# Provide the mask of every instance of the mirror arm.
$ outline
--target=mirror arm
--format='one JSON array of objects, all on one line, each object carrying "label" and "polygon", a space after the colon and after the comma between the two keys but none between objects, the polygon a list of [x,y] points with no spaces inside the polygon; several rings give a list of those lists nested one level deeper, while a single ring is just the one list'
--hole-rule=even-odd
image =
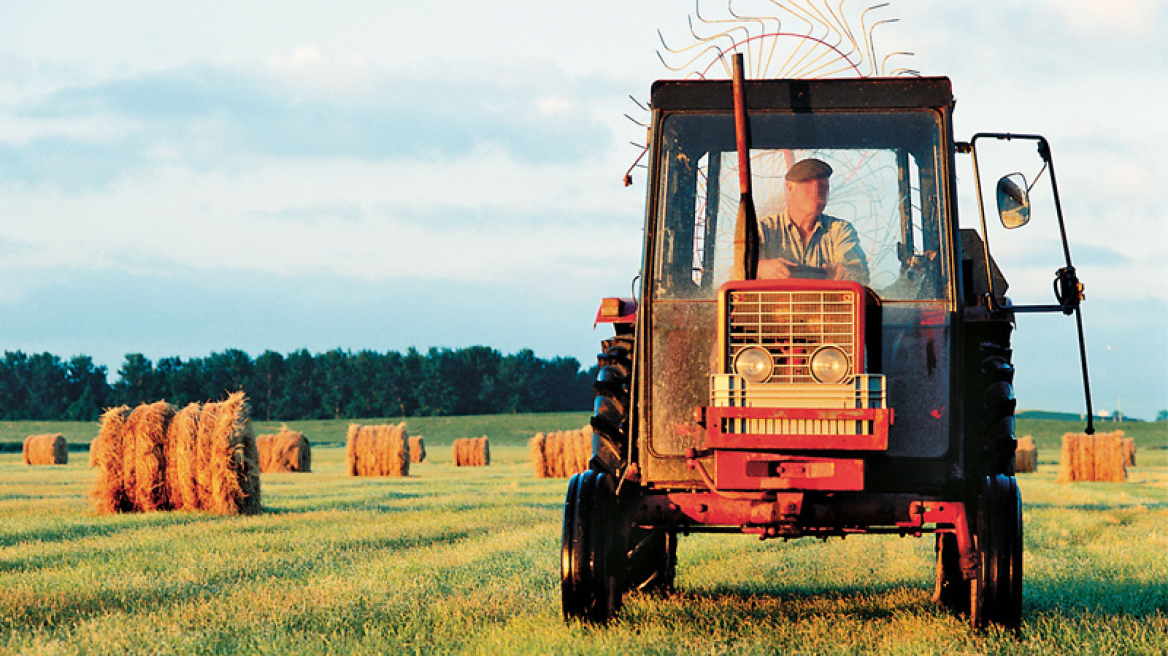
[{"label": "mirror arm", "polygon": [[[973,144],[980,138],[990,138],[1009,141],[1014,139],[1037,140],[1038,153],[1049,169],[1057,219],[1067,267],[1058,270],[1056,277],[1056,295],[1060,305],[1050,306],[1017,306],[1009,308],[1014,312],[1047,311],[1058,311],[1068,315],[1074,314],[1076,321],[1087,416],[1086,434],[1094,434],[1093,412],[1083,325],[1079,304],[1082,289],[1072,264],[1050,146],[1047,140],[1040,135],[1032,135],[1001,133],[978,133],[969,141],[969,150],[973,152]],[[973,156],[974,163],[975,181],[980,210],[981,204],[981,188],[977,173],[976,155]],[[984,209],[982,215],[982,228],[985,232]],[[995,299],[990,298],[992,311]],[[988,260],[988,241],[986,247]]]}]

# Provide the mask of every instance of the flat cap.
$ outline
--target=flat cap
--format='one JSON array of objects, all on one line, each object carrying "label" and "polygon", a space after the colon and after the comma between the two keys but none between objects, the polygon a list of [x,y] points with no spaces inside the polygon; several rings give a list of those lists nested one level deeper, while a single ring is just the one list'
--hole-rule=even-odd
[{"label": "flat cap", "polygon": [[818,159],[810,158],[799,161],[793,165],[786,174],[785,179],[792,182],[800,182],[815,179],[825,179],[830,177],[833,171],[831,167],[826,163]]}]

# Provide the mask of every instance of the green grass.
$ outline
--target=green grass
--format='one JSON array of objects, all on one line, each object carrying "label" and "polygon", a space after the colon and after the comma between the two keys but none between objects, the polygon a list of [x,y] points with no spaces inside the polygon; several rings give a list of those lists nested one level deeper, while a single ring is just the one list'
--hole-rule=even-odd
[{"label": "green grass", "polygon": [[1163,654],[1168,648],[1168,475],[1161,433],[1151,432],[1140,445],[1139,462],[1127,483],[1056,484],[1057,441],[1065,430],[1057,423],[1018,424],[1039,439],[1040,470],[1020,477],[1026,524],[1026,579],[1022,627],[1017,636],[993,630],[981,633],[930,605],[932,539],[862,536],[839,540],[760,541],[744,536],[697,535],[681,539],[677,595],[629,598],[620,619],[605,629],[563,624],[559,611],[558,555],[565,480],[533,479],[524,444],[531,431],[579,427],[586,418],[576,414],[440,419],[422,425],[410,418],[410,432],[426,435],[428,446],[447,446],[454,437],[490,435],[493,463],[488,468],[454,468],[447,448],[431,448],[429,461],[413,467],[409,479],[358,479],[342,475],[344,422],[293,422],[290,426],[334,445],[313,448],[313,473],[263,475],[263,516],[234,518],[187,512],[94,516],[86,495],[93,476],[80,456],[64,467],[26,467],[18,454],[0,454],[0,652],[25,654],[234,653],[376,654],[443,653],[488,654]]}]

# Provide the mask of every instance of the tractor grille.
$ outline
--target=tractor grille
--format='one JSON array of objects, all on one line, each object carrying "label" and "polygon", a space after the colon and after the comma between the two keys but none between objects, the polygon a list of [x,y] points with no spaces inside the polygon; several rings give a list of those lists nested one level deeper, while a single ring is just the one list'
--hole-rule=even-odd
[{"label": "tractor grille", "polygon": [[855,293],[847,290],[779,291],[749,291],[738,290],[730,292],[728,300],[728,319],[729,353],[731,360],[746,346],[759,345],[771,352],[774,363],[774,373],[768,382],[783,383],[814,383],[808,368],[808,358],[820,345],[831,344],[844,350],[856,371],[855,316]]}]

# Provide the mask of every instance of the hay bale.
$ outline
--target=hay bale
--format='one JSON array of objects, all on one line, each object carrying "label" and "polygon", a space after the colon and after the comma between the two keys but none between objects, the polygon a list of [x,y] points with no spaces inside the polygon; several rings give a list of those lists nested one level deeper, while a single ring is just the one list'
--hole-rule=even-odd
[{"label": "hay bale", "polygon": [[579,429],[535,434],[528,443],[529,455],[537,478],[565,478],[589,469],[592,452],[593,430],[588,426]]},{"label": "hay bale", "polygon": [[166,478],[172,508],[184,510],[196,510],[200,508],[197,487],[197,451],[199,432],[199,423],[202,413],[202,406],[197,403],[191,403],[179,411],[172,417],[167,432],[168,441]]},{"label": "hay bale", "polygon": [[[213,408],[213,419],[208,446],[210,451],[206,459],[209,470],[209,497],[202,507],[215,513],[227,515],[241,514],[248,515],[261,513],[259,457],[250,421],[250,410],[243,392],[236,392],[220,403],[211,403],[204,406],[204,413]],[[204,416],[200,422],[200,448],[202,444]]]},{"label": "hay bale", "polygon": [[1075,473],[1078,468],[1077,445],[1074,439],[1075,435],[1071,433],[1066,433],[1062,438],[1061,450],[1059,464],[1059,470],[1056,478],[1056,482],[1061,483],[1068,483],[1075,481]]},{"label": "hay bale", "polygon": [[357,476],[357,456],[356,452],[357,446],[357,441],[360,429],[360,425],[356,424],[350,424],[348,428],[346,442],[346,471],[349,476]]},{"label": "hay bale", "polygon": [[358,476],[385,476],[404,477],[409,476],[410,452],[407,425],[403,422],[396,425],[361,426],[356,424],[350,424],[346,447],[346,464],[349,475]]},{"label": "hay bale", "polygon": [[1037,453],[1036,444],[1032,436],[1027,435],[1019,439],[1016,446],[1015,455],[1015,473],[1028,473],[1035,472],[1037,468]]},{"label": "hay bale", "polygon": [[558,431],[547,434],[545,444],[545,459],[547,476],[551,478],[559,478],[564,476],[563,469],[563,433]]},{"label": "hay bale", "polygon": [[1126,480],[1125,458],[1122,431],[1121,432],[1091,435],[1066,433],[1063,437],[1062,457],[1057,482],[1063,483],[1074,482],[1121,482]]},{"label": "hay bale", "polygon": [[166,449],[168,425],[174,414],[174,408],[164,401],[141,405],[134,409],[126,420],[123,427],[123,471],[126,491],[136,510],[147,511],[169,509],[170,505],[166,479]]},{"label": "hay bale", "polygon": [[575,440],[575,451],[574,473],[586,471],[589,467],[589,462],[592,451],[592,436],[593,432],[590,426],[586,426],[576,431]]},{"label": "hay bale", "polygon": [[98,438],[96,435],[90,442],[88,450],[88,467],[93,468],[97,466],[97,457],[99,449]]},{"label": "hay bale", "polygon": [[476,454],[478,458],[478,464],[481,466],[489,466],[491,461],[490,454],[490,449],[488,437],[484,435],[478,439],[478,448]]},{"label": "hay bale", "polygon": [[489,439],[485,436],[475,438],[457,438],[452,445],[452,458],[455,466],[489,466],[490,460]]},{"label": "hay bale", "polygon": [[132,506],[123,484],[123,427],[132,410],[127,406],[120,406],[105,410],[101,418],[98,438],[93,441],[97,448],[95,477],[91,495],[98,513],[109,514],[131,510]]},{"label": "hay bale", "polygon": [[547,466],[544,449],[545,449],[546,437],[544,433],[536,433],[529,441],[528,446],[529,452],[529,456],[533,465],[535,476],[537,478],[548,478]]},{"label": "hay bale", "polygon": [[1094,480],[1104,482],[1122,482],[1126,480],[1126,469],[1124,465],[1123,436],[1122,430],[1095,436],[1095,455]]},{"label": "hay bale", "polygon": [[384,436],[380,438],[379,446],[381,457],[383,475],[399,477],[409,475],[409,467],[411,460],[408,431],[405,422],[393,426],[385,425],[381,427],[380,434]]},{"label": "hay bale", "polygon": [[275,434],[256,436],[256,444],[259,457],[260,472],[267,473],[311,472],[311,448],[309,442],[301,433],[284,428]]},{"label": "hay bale", "polygon": [[1127,437],[1123,437],[1122,440],[1124,456],[1124,463],[1125,467],[1136,467],[1136,447],[1134,438]]},{"label": "hay bale", "polygon": [[216,426],[221,403],[207,403],[201,407],[197,423],[198,430],[194,446],[194,476],[197,505],[198,509],[208,509],[210,505],[212,481],[211,458],[214,448]]},{"label": "hay bale", "polygon": [[414,464],[423,462],[426,457],[426,451],[423,436],[409,436],[409,440],[410,462]]},{"label": "hay bale", "polygon": [[28,435],[23,442],[22,451],[24,465],[62,465],[67,464],[68,460],[67,444],[62,434],[57,433],[53,434]]}]

